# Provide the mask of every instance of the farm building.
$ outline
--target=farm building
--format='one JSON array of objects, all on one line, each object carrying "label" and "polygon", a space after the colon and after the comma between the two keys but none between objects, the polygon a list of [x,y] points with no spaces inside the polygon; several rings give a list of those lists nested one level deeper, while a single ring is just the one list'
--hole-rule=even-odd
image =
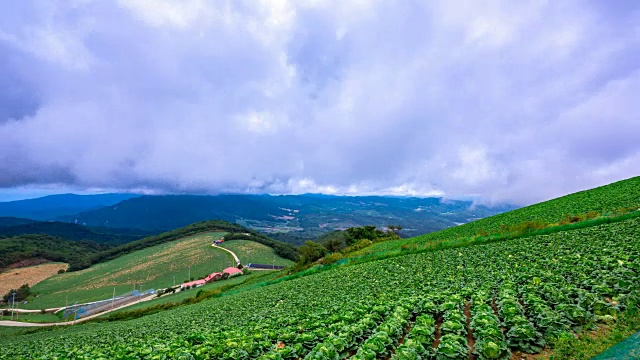
[{"label": "farm building", "polygon": [[181,289],[183,289],[186,287],[198,287],[203,285],[207,282],[204,280],[197,280],[193,281],[184,283],[181,285]]},{"label": "farm building", "polygon": [[215,272],[210,274],[203,279],[193,281],[184,283],[181,286],[181,288],[190,287],[198,287],[210,282],[222,280],[226,279],[230,277],[238,276],[243,275],[242,271],[236,268],[232,267],[228,267],[221,272]]},{"label": "farm building", "polygon": [[242,270],[239,269],[234,267],[229,267],[225,269],[224,268],[223,272],[229,274],[229,277],[238,276],[243,274]]},{"label": "farm building", "polygon": [[214,272],[206,277],[204,280],[208,283],[213,281],[217,281],[222,279],[222,277],[223,273],[219,272]]}]

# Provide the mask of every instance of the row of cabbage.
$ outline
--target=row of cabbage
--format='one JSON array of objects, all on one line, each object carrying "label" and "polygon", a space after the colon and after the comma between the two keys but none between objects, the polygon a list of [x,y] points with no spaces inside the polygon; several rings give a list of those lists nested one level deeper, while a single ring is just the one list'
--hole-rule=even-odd
[{"label": "row of cabbage", "polygon": [[625,222],[537,237],[401,257],[336,269],[124,322],[88,324],[15,337],[0,339],[0,359],[46,358],[51,359],[174,358],[197,359],[371,359],[391,357],[395,359],[464,359],[471,351],[480,359],[507,359],[513,351],[535,353],[558,336],[603,322],[615,321],[617,314],[637,302],[640,295],[640,221],[633,219]]}]

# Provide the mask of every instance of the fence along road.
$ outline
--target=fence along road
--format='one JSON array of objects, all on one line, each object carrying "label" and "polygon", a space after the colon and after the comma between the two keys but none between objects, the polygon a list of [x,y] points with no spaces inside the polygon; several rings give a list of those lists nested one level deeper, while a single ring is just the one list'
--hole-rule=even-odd
[{"label": "fence along road", "polygon": [[151,293],[146,296],[141,297],[141,299],[110,309],[106,311],[80,318],[76,320],[63,322],[45,323],[33,323],[16,321],[12,321],[8,320],[0,321],[0,326],[25,327],[52,326],[57,326],[72,325],[76,323],[86,321],[95,317],[114,311],[136,304],[142,302],[150,300],[154,298]]}]

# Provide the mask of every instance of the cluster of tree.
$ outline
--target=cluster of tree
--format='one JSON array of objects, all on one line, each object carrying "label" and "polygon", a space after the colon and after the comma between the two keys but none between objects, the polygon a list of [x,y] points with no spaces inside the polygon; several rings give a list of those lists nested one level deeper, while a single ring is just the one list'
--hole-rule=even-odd
[{"label": "cluster of tree", "polygon": [[89,241],[71,241],[47,235],[32,234],[34,235],[24,235],[0,239],[0,269],[21,261],[29,259],[40,258],[56,261],[69,263],[69,270],[76,270],[84,268],[92,264],[92,257],[111,248],[114,245],[100,244]]},{"label": "cluster of tree", "polygon": [[379,229],[375,226],[352,227],[342,231],[336,231],[330,232],[318,238],[316,242],[308,241],[298,249],[300,256],[298,266],[304,266],[314,262],[328,254],[334,253],[348,253],[364,247],[376,242],[398,239],[399,237],[398,233],[403,227],[395,225],[389,225],[386,231]]},{"label": "cluster of tree", "polygon": [[[14,302],[12,301],[18,302],[22,301],[27,298],[30,294],[31,290],[27,283],[22,285],[22,286],[17,289],[12,289],[7,293],[3,296],[2,300],[5,302]],[[15,299],[14,296],[14,292],[15,294]]]},{"label": "cluster of tree", "polygon": [[288,243],[297,246],[303,245],[306,241],[310,240],[314,240],[323,235],[327,233],[323,231],[312,230],[306,229],[301,231],[278,232],[269,234],[269,237],[273,239],[278,241]]}]

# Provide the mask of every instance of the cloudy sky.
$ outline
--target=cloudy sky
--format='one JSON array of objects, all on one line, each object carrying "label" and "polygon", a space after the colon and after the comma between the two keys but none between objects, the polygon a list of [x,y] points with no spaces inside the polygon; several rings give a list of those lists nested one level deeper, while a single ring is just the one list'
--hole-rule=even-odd
[{"label": "cloudy sky", "polygon": [[640,4],[637,0],[587,1],[388,1],[366,0],[338,1],[262,1],[134,0],[112,1],[3,1],[0,5],[0,199],[63,191],[94,192],[118,190],[151,193],[217,193],[221,192],[378,194],[473,196],[490,203],[503,202],[526,204],[640,174]]}]

